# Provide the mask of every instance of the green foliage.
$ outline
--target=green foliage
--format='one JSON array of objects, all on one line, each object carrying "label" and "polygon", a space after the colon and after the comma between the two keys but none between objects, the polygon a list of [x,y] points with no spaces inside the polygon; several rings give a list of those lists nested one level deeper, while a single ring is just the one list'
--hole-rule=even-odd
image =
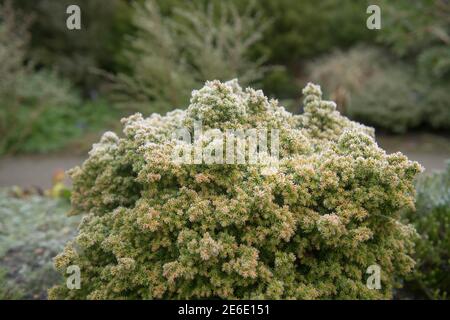
[{"label": "green foliage", "polygon": [[266,73],[264,77],[261,81],[261,89],[269,96],[267,97],[278,99],[285,106],[287,110],[297,114],[299,111],[300,97],[299,92],[301,87],[297,80],[290,74],[284,66],[274,66]]},{"label": "green foliage", "polygon": [[393,59],[386,58],[387,54],[381,51],[357,48],[345,53],[336,53],[318,61],[311,67],[314,81],[322,80],[326,91],[340,98],[345,111],[348,115],[365,123],[396,132],[402,132],[423,125],[436,129],[450,129],[449,89],[450,69],[450,2],[439,0],[389,1],[381,0],[374,2],[380,5],[383,11],[382,29],[377,33],[379,41],[386,46],[401,59],[402,63],[397,62]]},{"label": "green foliage", "polygon": [[[76,97],[69,91],[70,87],[66,82],[62,82],[55,74],[47,73],[42,71],[36,74],[30,75],[16,82],[15,91],[1,97],[2,110],[0,114],[2,138],[0,152],[4,153],[27,152],[42,152],[56,150],[81,133],[80,128],[76,127],[77,114],[75,108],[78,102]],[[62,95],[58,102],[58,93]],[[16,95],[8,99],[9,94]]]},{"label": "green foliage", "polygon": [[323,83],[325,92],[328,92],[331,98],[337,101],[340,109],[352,118],[373,126],[397,133],[401,133],[413,128],[423,125],[438,129],[450,129],[450,111],[448,104],[450,94],[445,85],[432,85],[424,78],[418,77],[415,68],[401,62],[391,59],[387,53],[381,49],[366,47],[356,47],[346,52],[338,51],[317,60],[310,64],[309,71],[312,80]]},{"label": "green foliage", "polygon": [[[83,280],[80,290],[68,290],[65,285],[56,286],[49,293],[50,298],[86,299],[217,298],[302,299],[389,298],[398,278],[408,273],[415,263],[410,256],[415,230],[399,221],[400,209],[414,206],[414,179],[421,169],[418,163],[410,161],[400,153],[387,155],[375,142],[372,129],[351,121],[339,114],[333,101],[322,101],[320,87],[310,84],[304,89],[304,112],[301,116],[289,113],[274,100],[267,99],[260,90],[244,89],[234,80],[224,83],[217,81],[207,82],[203,88],[193,91],[190,104],[186,111],[177,110],[162,116],[155,114],[145,119],[140,113],[124,119],[123,139],[108,131],[93,148],[84,164],[70,171],[73,182],[72,205],[73,213],[84,215],[78,234],[55,259],[55,266],[63,275],[68,265],[79,265]],[[275,168],[264,163],[252,164],[194,164],[173,162],[173,154],[177,146],[173,133],[183,127],[192,134],[194,121],[202,120],[204,129],[198,138],[186,144],[194,149],[225,141],[209,141],[209,129],[265,128],[269,131],[279,130],[280,158]],[[376,263],[382,268],[382,290],[371,290],[366,285],[366,269]]]},{"label": "green foliage", "polygon": [[24,296],[24,293],[19,290],[21,289],[14,288],[12,284],[8,281],[7,276],[7,270],[3,268],[0,268],[0,299],[3,300],[11,300],[22,299],[20,298]]},{"label": "green foliage", "polygon": [[[57,68],[64,77],[87,91],[98,86],[101,79],[93,73],[97,69],[115,70],[117,68],[116,53],[122,46],[124,34],[131,31],[130,20],[131,8],[127,0],[108,0],[106,6],[103,0],[36,0],[32,1],[14,1],[14,6],[26,13],[34,17],[30,30],[32,37],[30,47],[30,54],[38,63],[48,67]],[[78,5],[81,10],[81,30],[68,30],[66,24],[67,15],[66,10],[69,5]]]},{"label": "green foliage", "polygon": [[358,0],[346,0],[342,1],[328,0],[315,1],[311,0],[262,0],[257,3],[262,9],[266,17],[274,18],[274,21],[265,34],[260,50],[269,54],[271,61],[282,64],[295,64],[306,58],[309,58],[321,53],[327,52],[333,48],[338,47],[343,48],[348,47],[358,42],[369,40],[374,36],[366,27],[366,21],[367,17],[366,10],[369,2]]},{"label": "green foliage", "polygon": [[[254,83],[262,77],[264,70],[261,65],[264,59],[249,59],[249,51],[261,38],[267,22],[261,18],[261,13],[253,6],[248,6],[245,10],[239,11],[230,3],[211,4],[207,6],[197,3],[174,8],[169,16],[162,14],[160,6],[156,2],[148,0],[142,5],[136,5],[133,20],[137,30],[124,53],[130,72],[121,74],[117,77],[112,91],[116,99],[128,109],[144,111],[167,111],[187,105],[192,88],[199,88],[205,80],[214,79],[228,80],[238,76],[244,84]],[[150,104],[152,109],[147,109]]]},{"label": "green foliage", "polygon": [[0,72],[0,153],[26,151],[49,150],[59,147],[69,139],[77,134],[78,130],[75,126],[76,114],[74,109],[78,102],[77,96],[72,92],[69,84],[61,79],[53,72],[43,70],[35,72],[33,63],[26,63],[26,49],[28,41],[27,20],[14,12],[8,4],[0,8],[0,57],[1,63]]},{"label": "green foliage", "polygon": [[75,217],[67,217],[66,213],[69,208],[67,201],[52,199],[35,195],[19,198],[8,194],[8,190],[0,190],[0,199],[0,299],[45,299],[47,289],[62,280],[52,265],[52,259],[56,253],[60,251],[68,240],[74,235],[79,219]]},{"label": "green foliage", "polygon": [[419,103],[422,104],[424,121],[433,128],[440,129],[450,129],[450,110],[449,106],[450,96],[449,88],[450,84],[450,2],[442,0],[388,1],[383,0],[379,2],[383,8],[383,26],[379,34],[379,41],[391,48],[393,52],[413,66],[415,70],[414,78],[419,79],[421,88],[419,93],[420,99]]},{"label": "green foliage", "polygon": [[119,115],[106,101],[98,99],[81,102],[77,94],[73,91],[72,86],[66,79],[62,79],[56,72],[43,69],[36,70],[36,65],[27,59],[27,47],[29,40],[28,28],[29,24],[27,18],[13,11],[7,3],[0,13],[0,59],[2,63],[0,67],[0,154],[26,152],[46,152],[60,149],[84,135],[100,130],[109,125],[112,118],[118,119]]},{"label": "green foliage", "polygon": [[[14,5],[35,17],[32,27],[32,56],[47,66],[56,66],[74,83],[86,89],[98,86],[101,80],[91,72],[96,69],[105,69],[111,72],[134,66],[125,58],[117,58],[117,52],[121,51],[127,46],[126,35],[135,32],[132,23],[133,5],[145,3],[145,0],[128,1],[124,0],[109,0],[107,7],[102,0],[37,0],[33,1],[15,1]],[[262,56],[270,56],[271,62],[284,65],[296,63],[303,59],[328,51],[334,47],[348,47],[360,41],[370,40],[374,34],[365,28],[367,1],[351,0],[338,1],[328,0],[317,1],[309,0],[298,1],[294,0],[234,0],[230,1],[208,0],[185,1],[181,0],[157,0],[163,18],[176,16],[179,10],[189,12],[194,5],[195,11],[208,3],[217,6],[236,6],[241,15],[249,5],[257,3],[258,10],[264,17],[256,19],[256,25],[262,21],[274,21],[266,28],[252,27],[255,33],[264,31],[260,42],[249,49],[253,60],[257,60]],[[65,23],[67,15],[65,10],[69,4],[79,5],[82,12],[82,29],[76,32],[67,30]]]},{"label": "green foliage", "polygon": [[406,0],[393,1],[381,0],[380,3],[383,9],[383,27],[379,34],[379,40],[392,48],[394,52],[401,56],[415,60],[419,70],[424,74],[436,80],[450,80],[450,2],[443,0],[416,0],[412,1]]},{"label": "green foliage", "polygon": [[447,87],[445,83],[441,85],[435,85],[427,86],[428,90],[427,92],[422,94],[424,101],[424,108],[425,118],[428,123],[434,128],[439,129],[450,129],[450,89],[449,91],[450,82]]},{"label": "green foliage", "polygon": [[413,294],[418,298],[445,299],[450,299],[450,218],[450,160],[444,172],[437,172],[427,176],[422,177],[417,184],[417,210],[408,212],[406,216],[414,225],[421,237],[416,244],[416,256],[417,263],[416,270],[411,279],[407,281],[405,287],[406,291]]},{"label": "green foliage", "polygon": [[424,119],[424,112],[423,107],[417,102],[417,91],[412,80],[412,75],[406,66],[392,66],[383,71],[372,75],[370,79],[362,90],[354,94],[348,108],[347,112],[352,119],[357,119],[366,124],[368,124],[397,133],[403,133],[409,129],[418,127]]}]

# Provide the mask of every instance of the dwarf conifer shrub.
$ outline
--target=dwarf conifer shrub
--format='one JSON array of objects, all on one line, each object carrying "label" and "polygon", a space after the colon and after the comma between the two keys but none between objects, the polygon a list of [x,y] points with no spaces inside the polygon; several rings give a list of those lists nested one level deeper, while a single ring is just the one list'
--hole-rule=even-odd
[{"label": "dwarf conifer shrub", "polygon": [[[84,214],[77,237],[55,258],[55,267],[67,277],[66,268],[77,264],[81,272],[81,289],[68,290],[65,283],[50,290],[51,298],[86,299],[218,298],[305,299],[344,298],[388,298],[399,277],[409,272],[415,264],[410,254],[412,248],[414,229],[399,222],[399,209],[414,206],[414,178],[421,170],[420,165],[399,153],[387,155],[374,141],[373,130],[345,118],[336,111],[334,102],[322,100],[320,87],[309,83],[305,89],[304,113],[298,116],[289,113],[274,100],[268,100],[260,90],[242,89],[235,80],[229,82],[211,81],[199,90],[194,90],[187,110],[170,112],[165,116],[154,114],[147,119],[137,114],[123,120],[123,138],[108,131],[93,148],[84,164],[72,170],[73,186],[72,204],[74,214]],[[202,120],[203,132],[194,143],[211,143],[206,137],[208,129],[265,128],[269,131],[279,129],[279,158],[276,168],[263,164],[193,164],[172,162],[173,150],[177,144],[172,134],[177,128],[184,127],[192,131],[195,120]],[[375,264],[381,267],[381,290],[369,289],[366,285],[368,267]]]}]

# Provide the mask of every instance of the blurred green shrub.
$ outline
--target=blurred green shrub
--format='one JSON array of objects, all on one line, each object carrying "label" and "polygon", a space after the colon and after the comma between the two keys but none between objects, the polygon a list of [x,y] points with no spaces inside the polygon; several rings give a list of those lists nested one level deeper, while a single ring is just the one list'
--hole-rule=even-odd
[{"label": "blurred green shrub", "polygon": [[10,195],[8,190],[0,190],[0,291],[0,299],[43,299],[47,297],[46,290],[62,279],[52,266],[52,258],[63,248],[65,243],[75,234],[79,219],[75,217],[67,217],[66,213],[70,206],[66,200],[52,199],[36,195],[27,196],[20,198]]},{"label": "blurred green shrub", "polygon": [[[174,7],[170,15],[163,15],[161,8],[155,1],[146,1],[143,5],[135,5],[134,18],[133,20],[137,30],[125,50],[124,57],[131,72],[118,74],[112,87],[112,94],[116,101],[123,102],[127,109],[137,110],[145,112],[166,111],[187,105],[192,89],[199,89],[205,80],[215,79],[226,80],[238,77],[243,84],[254,84],[261,79],[265,69],[262,65],[264,58],[250,59],[249,50],[262,38],[262,34],[269,22],[263,18],[262,13],[250,4],[245,10],[239,10],[231,3],[211,3],[207,6],[200,3],[189,3],[181,7]],[[148,110],[151,102],[152,109]]]},{"label": "blurred green shrub", "polygon": [[397,133],[403,133],[409,129],[418,127],[424,119],[424,111],[423,106],[418,104],[416,84],[412,80],[412,74],[408,67],[399,65],[393,65],[380,72],[373,74],[362,90],[354,93],[347,109],[347,113],[351,118],[356,119],[364,123]]},{"label": "blurred green shrub", "polygon": [[[128,0],[110,0],[106,1],[100,0],[36,0],[32,1],[14,1],[14,6],[29,15],[34,16],[30,29],[31,35],[30,54],[40,65],[57,68],[63,76],[88,93],[100,85],[101,80],[93,71],[97,69],[115,70],[119,63],[116,59],[116,54],[122,46],[124,34],[130,31],[130,19],[131,7]],[[67,15],[66,8],[70,5],[78,5],[81,10],[81,17],[82,29],[74,31],[67,29],[66,24]]]},{"label": "blurred green shrub", "polygon": [[382,54],[377,50],[373,48],[361,47],[357,47],[345,52],[337,50],[330,54],[326,55],[314,60],[307,66],[309,77],[313,80],[321,83],[326,92],[336,103],[341,112],[345,113],[351,98],[351,94],[355,92],[361,91],[364,85],[373,74],[380,72],[379,59],[384,59]]},{"label": "blurred green shrub", "polygon": [[282,64],[293,64],[298,63],[302,60],[331,50],[336,47],[345,48],[361,41],[369,41],[375,34],[366,28],[366,21],[367,17],[366,10],[369,2],[358,0],[346,0],[342,1],[328,0],[317,1],[313,0],[261,0],[257,3],[266,16],[274,19],[274,23],[269,27],[259,48],[263,52],[269,54],[271,62]]},{"label": "blurred green shrub", "polygon": [[339,51],[318,59],[310,64],[308,68],[311,80],[323,83],[324,89],[338,105],[341,110],[352,118],[373,126],[397,133],[401,133],[413,128],[424,125],[438,129],[450,129],[450,113],[448,105],[450,94],[444,85],[431,85],[426,78],[419,77],[414,67],[390,57],[388,52],[377,48],[357,46],[345,52]]},{"label": "blurred green shrub", "polygon": [[0,153],[33,152],[43,152],[55,150],[63,146],[69,141],[81,133],[80,128],[76,126],[77,115],[74,109],[77,105],[77,97],[70,92],[70,85],[59,78],[53,73],[41,72],[15,79],[15,90],[8,92],[0,97],[0,104],[2,108],[0,115],[0,131],[2,135],[0,142]]},{"label": "blurred green shrub", "polygon": [[450,129],[450,123],[450,74],[450,2],[445,0],[419,0],[409,1],[405,0],[393,1],[381,0],[379,2],[383,9],[383,27],[378,34],[378,39],[382,44],[386,45],[399,57],[414,66],[416,75],[420,80],[422,88],[420,96],[423,102],[424,119],[431,127],[439,129]]},{"label": "blurred green shrub", "polygon": [[409,211],[406,216],[414,225],[421,237],[416,243],[416,270],[411,279],[405,283],[405,290],[413,295],[417,298],[450,299],[450,161],[448,161],[446,170],[442,172],[436,172],[431,175],[422,177],[418,182],[416,187],[417,191],[416,199],[416,212]]},{"label": "blurred green shrub", "polygon": [[38,71],[34,70],[35,65],[26,59],[26,52],[29,36],[27,29],[29,20],[15,13],[10,5],[6,4],[0,10],[0,145],[0,153],[26,151],[43,151],[55,149],[77,134],[78,130],[75,125],[76,115],[74,109],[78,103],[78,98],[73,92],[69,83],[61,79],[55,72],[42,70]]},{"label": "blurred green shrub", "polygon": [[425,106],[425,118],[428,123],[434,128],[440,129],[441,128],[446,129],[450,129],[450,83],[444,83],[441,85],[428,85],[428,91],[424,94]]},{"label": "blurred green shrub", "polygon": [[422,74],[427,75],[436,80],[450,80],[450,2],[446,0],[400,0],[396,1],[380,0],[379,2],[383,10],[383,27],[379,33],[379,39],[383,44],[387,44],[393,51],[401,57],[415,61]]},{"label": "blurred green shrub", "polygon": [[82,104],[79,97],[68,80],[63,78],[53,70],[47,70],[38,67],[35,62],[27,57],[28,47],[30,37],[29,32],[30,20],[13,9],[7,2],[4,7],[0,8],[0,73],[0,154],[26,152],[45,152],[60,149],[87,133],[104,130],[112,118],[120,118],[119,113],[115,110],[103,99],[86,100]]}]

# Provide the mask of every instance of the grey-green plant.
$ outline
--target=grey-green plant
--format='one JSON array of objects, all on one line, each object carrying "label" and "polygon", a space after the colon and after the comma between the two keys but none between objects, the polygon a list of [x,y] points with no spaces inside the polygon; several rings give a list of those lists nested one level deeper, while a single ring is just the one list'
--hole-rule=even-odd
[{"label": "grey-green plant", "polygon": [[52,286],[61,281],[61,277],[53,267],[52,259],[64,246],[67,241],[74,236],[80,218],[67,216],[70,206],[66,200],[49,198],[37,195],[32,195],[19,197],[13,194],[11,189],[1,189],[0,195],[0,299],[43,299],[47,297],[47,290]]},{"label": "grey-green plant", "polygon": [[440,84],[431,84],[426,77],[421,77],[415,66],[394,58],[385,49],[374,47],[358,46],[346,51],[337,51],[317,59],[309,64],[309,74],[312,80],[321,82],[326,93],[338,103],[338,108],[348,116],[363,123],[395,133],[400,133],[423,126],[438,129],[450,129],[450,115],[448,105],[449,94],[444,83]]}]

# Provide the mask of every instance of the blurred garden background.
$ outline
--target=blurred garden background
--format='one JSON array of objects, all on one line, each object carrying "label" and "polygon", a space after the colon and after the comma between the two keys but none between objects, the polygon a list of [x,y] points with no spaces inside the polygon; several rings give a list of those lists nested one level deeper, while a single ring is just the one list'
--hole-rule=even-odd
[{"label": "blurred garden background", "polygon": [[[320,84],[326,97],[337,102],[339,111],[350,118],[375,128],[378,144],[389,153],[400,151],[423,164],[425,171],[417,183],[417,211],[404,213],[404,218],[414,224],[421,237],[417,242],[416,271],[395,294],[396,298],[448,299],[450,291],[450,165],[447,161],[450,157],[450,0],[341,0],[221,0],[0,0],[0,299],[45,299],[47,289],[60,280],[52,265],[52,258],[75,233],[79,218],[66,216],[70,203],[70,183],[63,172],[82,163],[91,147],[105,130],[118,131],[122,117],[138,112],[146,116],[188,106],[191,90],[200,88],[206,80],[238,78],[241,85],[262,89],[266,95],[277,99],[292,113],[302,113],[301,89],[309,81]],[[381,30],[370,30],[366,27],[367,7],[376,3],[381,9]],[[74,3],[81,8],[81,30],[68,30],[66,8]]]}]

